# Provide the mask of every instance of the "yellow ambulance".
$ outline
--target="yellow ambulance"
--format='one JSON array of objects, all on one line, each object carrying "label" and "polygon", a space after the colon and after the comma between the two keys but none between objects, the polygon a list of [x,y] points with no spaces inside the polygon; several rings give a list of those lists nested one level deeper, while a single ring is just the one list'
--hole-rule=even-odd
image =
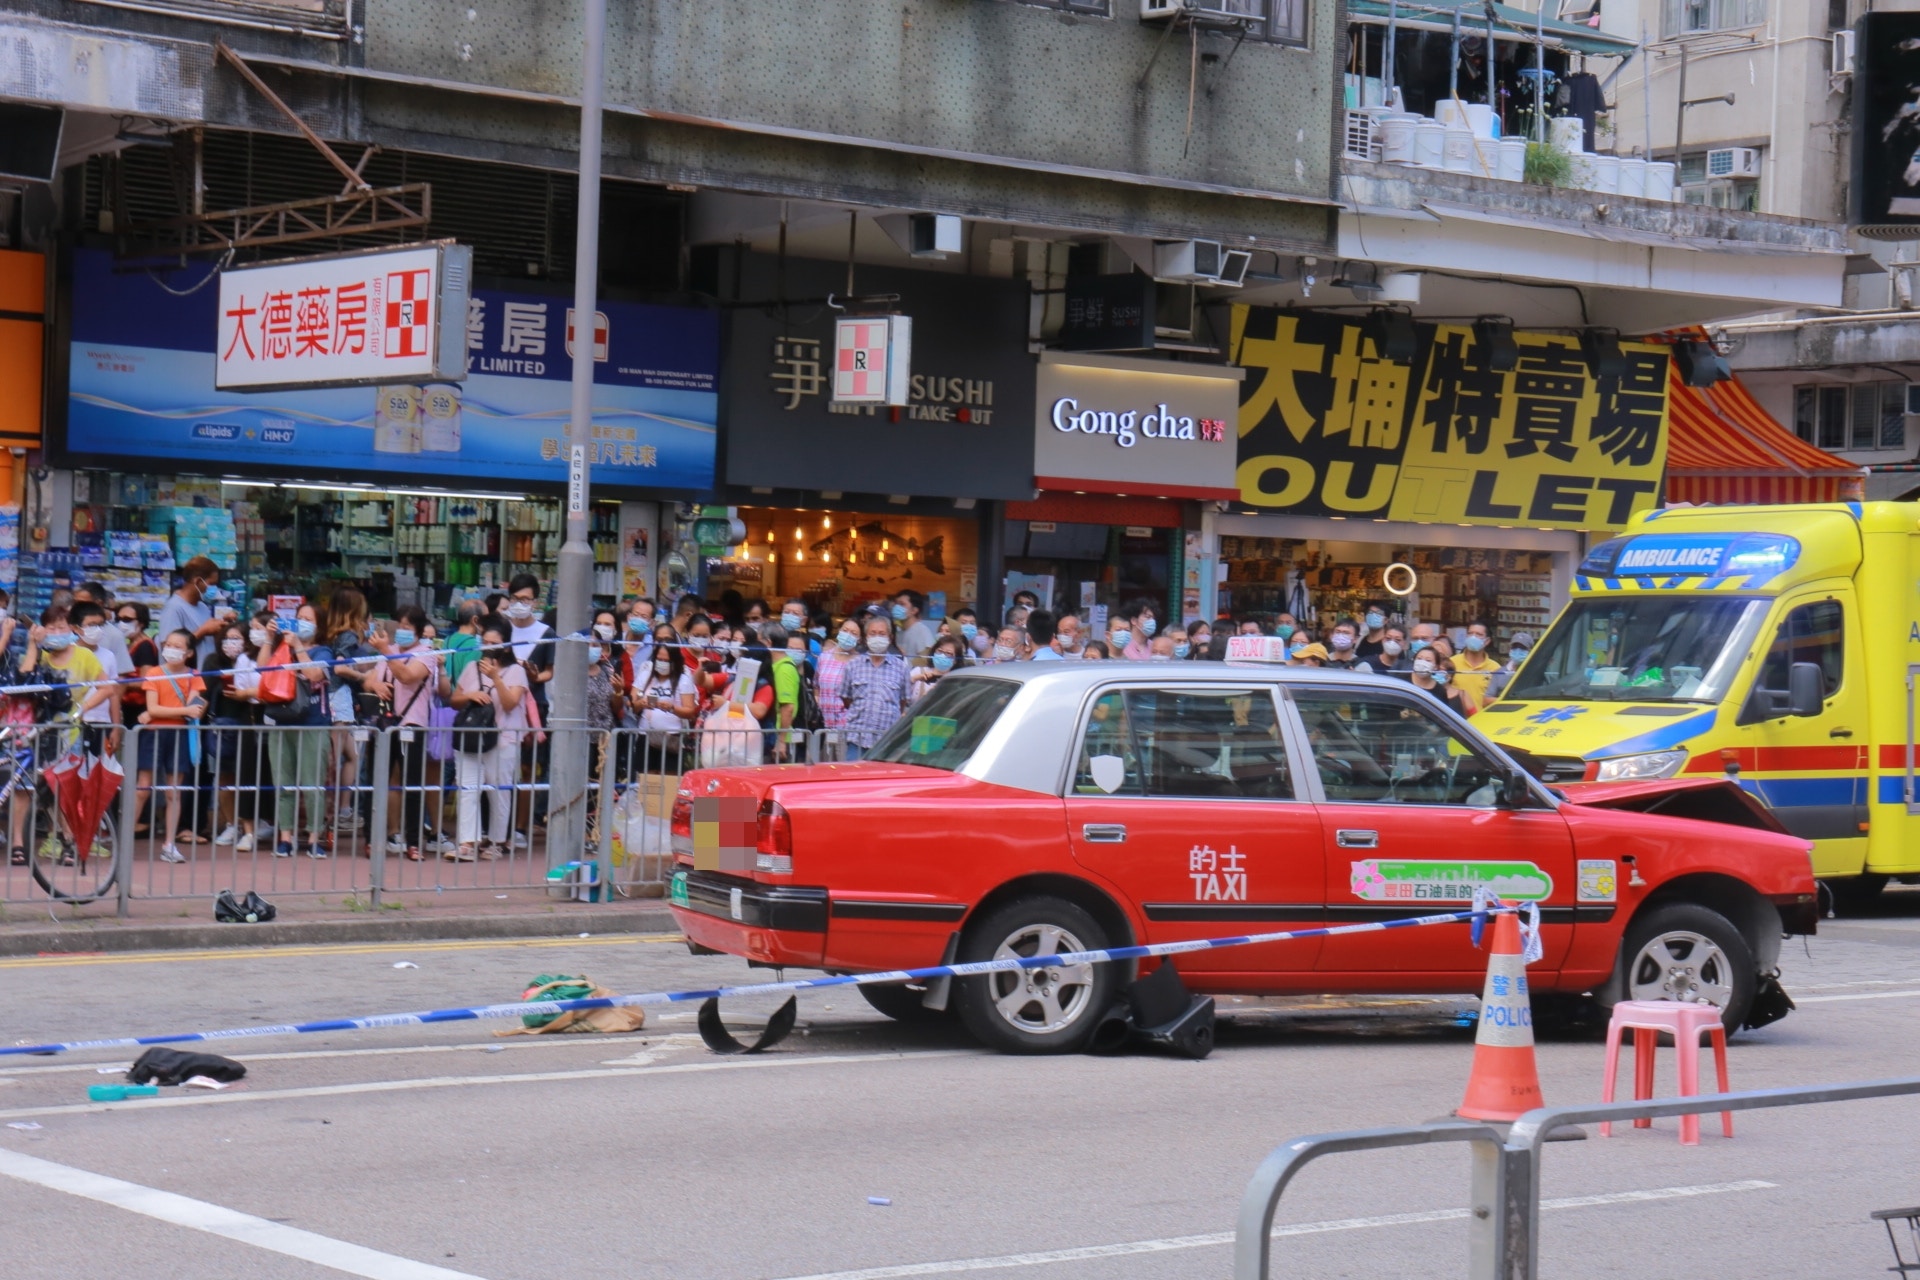
[{"label": "yellow ambulance", "polygon": [[1729,776],[1765,804],[1788,831],[1812,841],[1814,871],[1844,904],[1868,901],[1894,876],[1920,875],[1920,796],[1916,796],[1915,674],[1920,672],[1920,504],[1882,502],[1787,506],[1660,509],[1637,516],[1622,535],[1593,547],[1576,570],[1570,603],[1475,725],[1499,743],[1531,754],[1543,779],[1556,784]]}]

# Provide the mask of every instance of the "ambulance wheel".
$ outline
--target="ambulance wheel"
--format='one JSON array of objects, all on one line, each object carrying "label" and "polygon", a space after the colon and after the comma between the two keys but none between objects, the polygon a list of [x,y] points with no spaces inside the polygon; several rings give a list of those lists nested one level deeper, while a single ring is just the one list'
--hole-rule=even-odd
[{"label": "ambulance wheel", "polygon": [[1631,924],[1622,952],[1622,981],[1615,986],[1624,999],[1700,1001],[1717,1005],[1729,1033],[1741,1027],[1754,1000],[1758,978],[1750,946],[1738,930],[1724,915],[1698,903],[1670,902],[1652,908]]},{"label": "ambulance wheel", "polygon": [[[1013,970],[956,979],[954,993],[960,1015],[969,1032],[990,1048],[1009,1053],[1070,1053],[1082,1050],[1115,994],[1116,973],[1114,964],[1093,964]],[[969,962],[1103,949],[1109,944],[1103,929],[1083,908],[1060,898],[1040,896],[1013,901],[988,913],[968,930],[959,950],[959,960]]]},{"label": "ambulance wheel", "polygon": [[860,986],[858,990],[873,1009],[898,1022],[911,1025],[931,1024],[944,1020],[948,1015],[947,1011],[928,1008],[922,1002],[925,992],[924,987],[915,987],[902,984],[873,984]]}]

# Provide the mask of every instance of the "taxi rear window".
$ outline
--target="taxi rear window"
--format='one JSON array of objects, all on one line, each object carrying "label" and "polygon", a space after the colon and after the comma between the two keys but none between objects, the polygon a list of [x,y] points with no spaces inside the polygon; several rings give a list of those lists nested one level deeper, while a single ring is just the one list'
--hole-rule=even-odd
[{"label": "taxi rear window", "polygon": [[861,759],[957,771],[966,763],[1021,686],[1017,682],[989,679],[950,679],[940,682],[889,728]]}]

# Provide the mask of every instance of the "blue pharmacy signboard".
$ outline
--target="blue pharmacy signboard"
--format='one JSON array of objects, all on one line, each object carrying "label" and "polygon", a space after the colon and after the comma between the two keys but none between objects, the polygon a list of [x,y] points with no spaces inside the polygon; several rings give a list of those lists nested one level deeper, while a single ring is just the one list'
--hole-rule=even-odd
[{"label": "blue pharmacy signboard", "polygon": [[[180,297],[145,272],[116,273],[106,252],[80,250],[74,254],[64,461],[124,468],[134,462],[172,463],[180,470],[395,483],[563,483],[573,344],[566,298],[476,289],[466,317],[467,376],[463,382],[250,393],[215,391],[218,291],[208,287]],[[717,312],[604,301],[592,331],[598,367],[593,401],[595,482],[606,486],[703,492],[713,488],[719,347]],[[177,290],[199,278],[192,269],[168,281]]]}]

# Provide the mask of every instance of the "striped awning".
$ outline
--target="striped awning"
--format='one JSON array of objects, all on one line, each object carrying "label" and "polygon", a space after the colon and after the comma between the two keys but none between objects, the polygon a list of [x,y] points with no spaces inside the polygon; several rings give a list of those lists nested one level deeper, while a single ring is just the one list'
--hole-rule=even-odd
[{"label": "striped awning", "polygon": [[1737,378],[1706,388],[1686,387],[1675,368],[1669,376],[1669,443],[1665,499],[1671,505],[1775,504],[1856,501],[1863,499],[1865,469],[1805,442],[1776,422]]}]

